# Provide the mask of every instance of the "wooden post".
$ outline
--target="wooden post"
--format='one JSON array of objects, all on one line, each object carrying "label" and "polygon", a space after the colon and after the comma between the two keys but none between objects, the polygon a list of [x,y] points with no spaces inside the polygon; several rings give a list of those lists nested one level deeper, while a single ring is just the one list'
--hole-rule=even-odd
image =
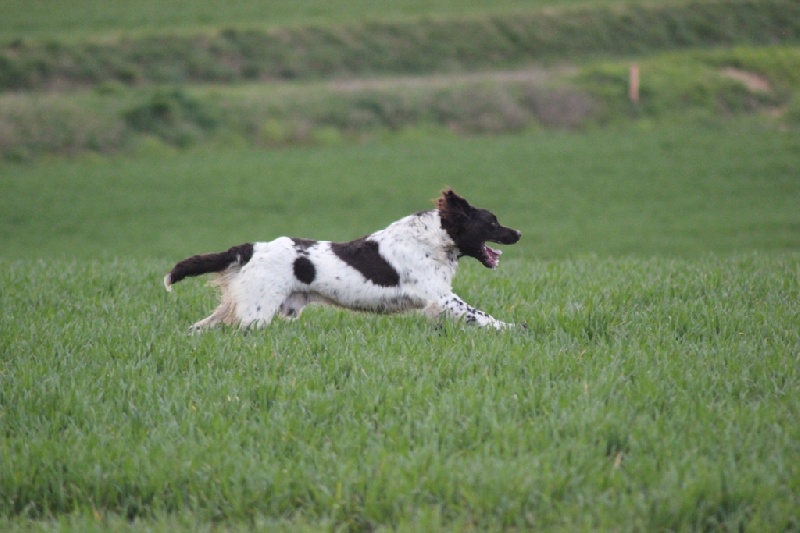
[{"label": "wooden post", "polygon": [[636,106],[639,102],[640,71],[638,64],[634,63],[630,65],[629,76],[629,98],[632,103]]}]

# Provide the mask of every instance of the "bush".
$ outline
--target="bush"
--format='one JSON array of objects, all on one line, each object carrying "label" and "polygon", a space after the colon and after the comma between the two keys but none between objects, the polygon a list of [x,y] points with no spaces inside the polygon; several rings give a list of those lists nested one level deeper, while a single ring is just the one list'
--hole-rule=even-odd
[{"label": "bush", "polygon": [[173,145],[184,147],[194,144],[214,131],[219,124],[219,120],[209,103],[187,96],[183,91],[175,89],[167,91],[160,90],[153,93],[149,101],[135,107],[124,113],[124,118],[127,124],[135,131],[154,135]]},{"label": "bush", "polygon": [[64,102],[56,100],[28,101],[18,99],[13,107],[0,113],[0,157],[11,160],[25,161],[42,154],[73,155],[88,151],[107,153],[120,149],[127,141],[127,134],[125,124],[112,114],[103,113],[81,106],[74,102]]},{"label": "bush", "polygon": [[549,128],[573,129],[582,126],[594,117],[598,106],[588,94],[573,87],[568,86],[559,88],[532,85],[525,87],[523,93],[523,100],[533,113],[541,124]]}]

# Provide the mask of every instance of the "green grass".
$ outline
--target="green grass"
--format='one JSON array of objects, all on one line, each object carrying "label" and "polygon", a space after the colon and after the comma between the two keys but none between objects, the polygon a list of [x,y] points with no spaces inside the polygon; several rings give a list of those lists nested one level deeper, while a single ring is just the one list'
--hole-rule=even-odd
[{"label": "green grass", "polygon": [[[0,155],[28,163],[0,163],[0,531],[363,531],[518,530],[553,531],[800,531],[800,253],[800,157],[796,4],[784,1],[623,6],[607,0],[477,1],[326,2],[159,2],[29,2],[8,0],[0,17],[0,82],[6,87],[47,87],[49,93],[0,95]],[[192,279],[166,294],[160,279],[173,262],[190,254],[286,235],[342,240],[355,238],[430,204],[446,184],[524,233],[495,272],[465,259],[454,289],[469,302],[501,319],[528,325],[502,334],[411,315],[383,317],[312,307],[298,321],[249,332],[221,328],[199,337],[184,332],[215,305],[214,292]],[[548,58],[576,62],[568,70],[552,69],[541,86],[563,96],[567,89],[591,95],[594,107],[581,132],[539,130],[545,119],[519,122],[518,86],[490,81],[435,94],[444,105],[412,108],[433,93],[393,86],[344,95],[325,76],[384,75],[517,66]],[[128,88],[124,85],[272,78],[314,79],[264,89],[263,85]],[[626,102],[626,72],[632,59],[642,66],[642,102],[638,110]],[[751,90],[721,73],[731,67],[762,76],[771,87]],[[538,106],[562,107],[564,102],[534,91]],[[469,137],[470,132],[521,130],[519,135]],[[698,49],[728,43],[749,45],[734,49]],[[314,146],[266,147],[299,140]],[[278,35],[285,48],[262,45]],[[372,42],[370,58],[358,47]]]},{"label": "green grass", "polygon": [[[723,529],[792,530],[800,527],[799,425],[800,281],[797,136],[751,121],[729,121],[725,125],[647,123],[595,131],[465,139],[412,132],[387,142],[263,151],[244,149],[175,151],[158,145],[134,158],[87,157],[22,165],[2,164],[0,299],[0,526],[5,530],[275,530],[432,531],[444,529],[631,530]],[[416,315],[381,317],[313,307],[297,323],[276,322],[263,331],[217,330],[196,338],[185,335],[186,328],[213,308],[214,292],[193,279],[165,293],[162,274],[182,256],[282,234],[338,239],[356,237],[423,207],[446,183],[525,233],[493,273],[466,259],[454,287],[460,296],[500,318],[529,326],[503,335],[446,322],[438,325]]]},{"label": "green grass", "polygon": [[529,329],[500,335],[450,323],[438,328],[419,316],[379,317],[313,307],[296,323],[279,322],[260,332],[218,330],[200,337],[185,336],[184,328],[212,306],[212,292],[191,280],[168,295],[159,284],[168,262],[127,259],[92,261],[3,261],[0,265],[0,307],[4,326],[0,341],[0,515],[4,530],[140,528],[207,530],[220,521],[225,529],[263,528],[369,530],[377,527],[413,531],[446,528],[568,530],[796,529],[798,523],[800,411],[799,255],[746,254],[724,259],[606,259],[583,257],[555,262],[507,260],[495,274],[471,265],[463,270],[455,287],[465,298],[500,317],[528,323]]},{"label": "green grass", "polygon": [[[327,144],[369,140],[410,129],[445,129],[462,135],[518,132],[536,128],[578,130],[609,124],[636,121],[696,121],[719,122],[720,117],[760,116],[765,124],[796,131],[800,125],[800,67],[800,47],[768,46],[658,53],[635,59],[641,69],[641,104],[632,106],[627,93],[630,59],[588,59],[569,67],[530,67],[526,69],[409,77],[399,76],[365,79],[136,88],[105,84],[93,90],[47,93],[30,92],[0,95],[0,157],[12,161],[34,161],[48,155],[72,156],[88,152],[106,154],[135,152],[138,145],[156,140],[174,146],[273,146]],[[760,85],[749,87],[730,73],[753,77]]]},{"label": "green grass", "polygon": [[[344,2],[332,2],[325,0],[307,0],[288,2],[277,0],[254,2],[250,0],[229,0],[224,3],[224,10],[219,3],[187,0],[143,0],[134,5],[122,0],[78,0],[66,4],[57,0],[6,0],[3,4],[3,16],[0,20],[0,41],[22,38],[45,39],[70,39],[92,37],[99,35],[138,34],[155,31],[195,31],[223,26],[272,27],[313,24],[332,24],[361,22],[365,20],[397,20],[429,17],[481,15],[530,10],[532,3],[526,0],[501,0],[490,2],[483,0],[400,0],[390,3],[359,0]],[[536,0],[534,7],[567,7],[585,5],[615,5],[618,0]],[[648,4],[653,0],[633,0],[625,3]]]},{"label": "green grass", "polygon": [[135,157],[101,158],[96,156],[31,164],[0,164],[3,193],[0,198],[0,257],[159,257],[173,260],[192,253],[224,249],[234,244],[286,235],[345,240],[375,230],[404,215],[428,207],[441,188],[449,184],[479,205],[493,209],[503,222],[523,230],[524,237],[508,257],[557,258],[577,253],[698,256],[711,252],[723,255],[740,251],[796,251],[800,245],[800,186],[795,173],[800,164],[799,136],[749,121],[732,121],[704,126],[642,122],[637,125],[574,133],[541,132],[515,136],[460,138],[412,132],[385,142],[265,150],[237,149],[174,151],[158,146]]}]

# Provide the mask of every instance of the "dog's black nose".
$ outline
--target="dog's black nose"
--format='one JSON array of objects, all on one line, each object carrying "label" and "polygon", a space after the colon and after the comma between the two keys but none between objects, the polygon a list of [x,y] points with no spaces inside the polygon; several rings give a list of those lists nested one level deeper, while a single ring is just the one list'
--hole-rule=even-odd
[{"label": "dog's black nose", "polygon": [[514,244],[519,241],[521,236],[521,232],[517,230],[510,228],[505,228],[504,234],[501,238],[496,241],[502,244]]}]

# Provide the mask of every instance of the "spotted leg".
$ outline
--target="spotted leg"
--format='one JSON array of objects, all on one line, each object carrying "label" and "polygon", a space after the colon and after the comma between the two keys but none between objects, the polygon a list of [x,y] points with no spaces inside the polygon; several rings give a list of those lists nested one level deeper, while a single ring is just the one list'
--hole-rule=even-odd
[{"label": "spotted leg", "polygon": [[513,324],[507,323],[496,319],[488,314],[469,305],[454,293],[450,293],[441,298],[437,307],[442,310],[445,314],[456,319],[463,319],[466,323],[475,324],[482,327],[491,327],[496,330],[500,330],[513,327]]}]

